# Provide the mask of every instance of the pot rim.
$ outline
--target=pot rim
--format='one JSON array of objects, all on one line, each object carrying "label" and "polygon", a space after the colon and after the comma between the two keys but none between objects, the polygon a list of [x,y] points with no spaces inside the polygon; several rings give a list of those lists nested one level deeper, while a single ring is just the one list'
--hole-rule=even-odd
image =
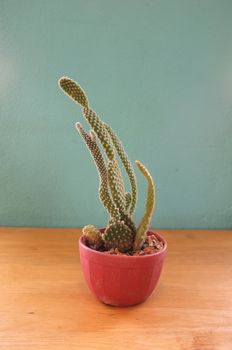
[{"label": "pot rim", "polygon": [[[132,256],[126,255],[108,254],[104,254],[104,252],[100,252],[96,250],[89,248],[83,241],[84,236],[83,233],[79,239],[79,245],[81,245],[83,249],[84,249],[91,252],[93,254],[95,254],[99,256],[107,256],[107,258],[118,259],[116,258],[139,259],[148,259],[155,256],[158,256],[166,252],[167,248],[167,243],[165,239],[158,233],[148,229],[147,234],[153,234],[158,238],[164,243],[164,245],[163,249],[157,252],[150,254],[144,255],[140,255]],[[104,232],[105,228],[100,228],[99,230]]]}]

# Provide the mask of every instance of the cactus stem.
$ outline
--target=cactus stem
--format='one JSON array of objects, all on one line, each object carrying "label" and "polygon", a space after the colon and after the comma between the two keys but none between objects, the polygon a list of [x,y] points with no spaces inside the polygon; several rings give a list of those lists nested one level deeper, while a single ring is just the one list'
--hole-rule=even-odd
[{"label": "cactus stem", "polygon": [[137,229],[135,238],[134,243],[134,250],[138,250],[141,249],[142,245],[143,245],[146,233],[149,228],[151,220],[155,205],[155,188],[153,180],[148,170],[140,161],[135,162],[139,169],[145,177],[147,181],[148,187],[147,192],[146,209],[144,214]]}]

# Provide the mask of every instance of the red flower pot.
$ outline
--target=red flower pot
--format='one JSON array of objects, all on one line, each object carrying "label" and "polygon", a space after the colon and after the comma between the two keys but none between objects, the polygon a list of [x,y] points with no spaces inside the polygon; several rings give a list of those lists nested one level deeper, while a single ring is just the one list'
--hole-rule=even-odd
[{"label": "red flower pot", "polygon": [[150,255],[138,256],[112,255],[103,253],[91,249],[84,244],[83,236],[79,239],[80,259],[83,271],[88,287],[97,298],[106,304],[117,306],[126,306],[138,304],[146,300],[152,293],[159,279],[161,272],[164,259],[166,252],[167,243],[160,235],[148,230],[148,234],[155,234],[164,244],[164,248],[159,252]]}]

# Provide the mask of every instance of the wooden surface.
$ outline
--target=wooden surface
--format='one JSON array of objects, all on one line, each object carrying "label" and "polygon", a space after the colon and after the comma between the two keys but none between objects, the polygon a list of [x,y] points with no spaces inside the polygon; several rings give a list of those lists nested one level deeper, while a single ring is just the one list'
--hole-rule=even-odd
[{"label": "wooden surface", "polygon": [[77,243],[80,232],[78,229],[0,228],[0,349],[9,350],[73,350],[81,349],[104,350],[120,349],[189,350],[232,350],[232,231],[160,231],[168,242],[168,250],[163,273],[155,293],[142,305],[126,308],[109,307],[97,301],[89,292],[85,284],[80,267],[77,251]]}]

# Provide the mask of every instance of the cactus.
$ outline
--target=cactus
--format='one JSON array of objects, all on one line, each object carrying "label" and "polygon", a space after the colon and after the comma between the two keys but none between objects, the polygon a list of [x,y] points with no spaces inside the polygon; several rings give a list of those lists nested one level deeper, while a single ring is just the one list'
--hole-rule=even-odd
[{"label": "cactus", "polygon": [[132,192],[130,196],[130,202],[128,202],[128,206],[130,214],[133,214],[135,208],[137,196],[137,187],[136,180],[131,162],[129,160],[127,155],[124,150],[123,146],[121,142],[111,128],[105,123],[105,126],[108,132],[120,158],[128,175],[129,180],[131,185],[131,190]]},{"label": "cactus", "polygon": [[85,93],[82,88],[71,79],[69,78],[64,77],[59,80],[59,84],[63,91],[71,98],[76,102],[77,102],[83,107],[88,107],[88,100]]},{"label": "cactus", "polygon": [[128,192],[126,192],[125,196],[126,206],[127,207],[125,207],[127,212],[128,212],[131,202],[131,194]]},{"label": "cactus", "polygon": [[115,154],[114,151],[113,145],[110,138],[108,133],[102,121],[93,110],[88,107],[84,107],[86,108],[83,108],[83,114],[86,119],[96,134],[103,147],[108,158],[110,160],[114,159]]},{"label": "cactus", "polygon": [[108,178],[111,191],[113,199],[118,208],[121,213],[125,211],[126,209],[126,200],[124,184],[122,180],[122,176],[116,160],[114,159],[111,161],[109,161],[107,170],[108,172]]},{"label": "cactus", "polygon": [[80,123],[76,123],[76,127],[82,137],[88,148],[92,156],[98,170],[100,179],[99,191],[99,195],[100,199],[110,215],[115,220],[119,220],[120,218],[119,210],[118,209],[111,198],[110,192],[109,191],[108,180],[107,169],[105,165],[105,162],[102,155],[98,145],[97,146],[95,135],[92,130],[90,135],[87,134],[84,130]]},{"label": "cactus", "polygon": [[104,244],[106,249],[108,250],[117,248],[120,252],[125,252],[129,251],[132,247],[133,243],[133,235],[130,229],[122,222],[117,222],[119,223],[112,224],[108,227],[106,229],[103,235]]},{"label": "cactus", "polygon": [[[68,77],[64,77],[59,80],[59,86],[71,99],[82,107],[82,113],[92,129],[87,133],[79,122],[75,123],[76,128],[90,152],[99,174],[99,197],[109,216],[108,224],[103,234],[96,228],[92,225],[84,226],[83,233],[90,247],[97,249],[104,247],[105,250],[116,249],[122,253],[134,250],[140,250],[143,244],[145,235],[149,227],[154,206],[154,198],[155,192],[152,178],[145,166],[137,160],[136,164],[147,180],[148,186],[146,210],[137,229],[132,216],[135,209],[137,197],[137,183],[133,168],[120,140],[113,130],[102,120],[90,106],[88,99],[83,89],[74,81]],[[126,192],[123,178],[120,167],[117,160],[118,156],[124,167],[130,183],[130,192]]]},{"label": "cactus", "polygon": [[143,216],[137,229],[135,238],[134,243],[134,250],[139,250],[141,247],[144,241],[145,235],[149,227],[154,209],[155,205],[155,188],[152,177],[147,169],[140,161],[136,161],[136,165],[137,165],[139,169],[146,178],[148,184],[147,197],[146,206],[146,210]]},{"label": "cactus", "polygon": [[94,248],[98,249],[103,245],[103,241],[101,233],[95,226],[91,225],[88,225],[83,228],[83,233],[86,239],[87,243],[90,247],[94,247]]}]

